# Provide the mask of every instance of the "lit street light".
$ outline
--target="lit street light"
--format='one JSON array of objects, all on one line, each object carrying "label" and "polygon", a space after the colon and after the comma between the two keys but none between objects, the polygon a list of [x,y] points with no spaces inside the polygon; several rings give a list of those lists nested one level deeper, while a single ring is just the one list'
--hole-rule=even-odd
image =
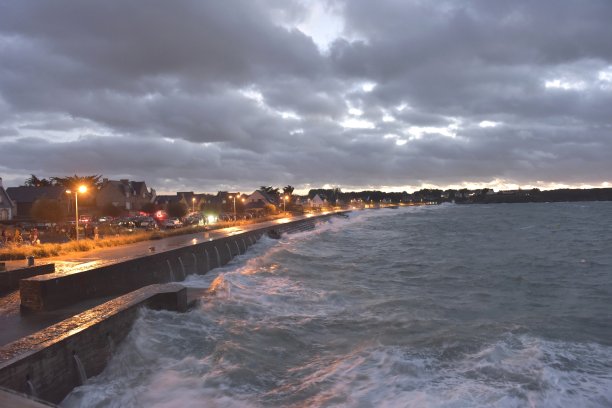
[{"label": "lit street light", "polygon": [[195,212],[195,202],[196,200],[194,196],[192,199],[192,213]]},{"label": "lit street light", "polygon": [[[75,199],[75,233],[76,241],[80,240],[79,239],[79,225],[78,204],[78,193],[84,194],[83,193],[87,192],[87,188],[85,185],[81,185],[74,191]],[[67,195],[72,193],[72,191],[70,190],[66,190]]]},{"label": "lit street light", "polygon": [[234,221],[236,221],[236,196],[234,195],[235,196],[231,196],[228,198],[233,199],[233,207]]},{"label": "lit street light", "polygon": [[286,196],[283,197],[284,211],[285,213],[286,211],[286,202],[289,198],[290,197],[286,195]]}]

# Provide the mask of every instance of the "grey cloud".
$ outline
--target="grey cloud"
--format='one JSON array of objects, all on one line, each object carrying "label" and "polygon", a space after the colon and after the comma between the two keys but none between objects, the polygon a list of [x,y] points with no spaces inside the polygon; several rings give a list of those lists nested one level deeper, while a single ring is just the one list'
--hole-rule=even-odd
[{"label": "grey cloud", "polygon": [[138,78],[162,75],[183,75],[215,80],[249,83],[253,74],[276,75],[287,73],[305,75],[316,69],[318,54],[312,41],[297,31],[288,31],[271,23],[264,12],[249,1],[235,1],[230,4],[219,2],[200,2],[184,0],[172,2],[158,1],[144,3],[136,0],[117,2],[84,2],[65,0],[52,3],[39,3],[27,1],[3,5],[0,23],[3,33],[27,38],[35,44],[41,44],[50,53],[68,57],[87,66],[104,68],[105,73],[121,74],[123,78]]},{"label": "grey cloud", "polygon": [[[24,0],[0,3],[0,150],[3,154],[0,170],[6,181],[30,174],[49,175],[92,173],[143,179],[160,190],[237,188],[245,191],[263,184],[379,186],[484,182],[500,177],[524,184],[536,181],[594,183],[609,181],[612,165],[604,153],[612,150],[612,139],[609,107],[612,103],[612,82],[607,89],[596,75],[612,65],[612,5],[607,1],[492,2],[483,0],[427,2],[411,1],[321,0],[342,14],[346,38],[337,38],[327,53],[320,52],[312,39],[294,27],[309,13],[305,2],[236,0],[232,2],[164,1],[87,2],[62,0],[51,3]],[[546,88],[545,80],[584,81],[578,89]],[[342,128],[341,122],[349,117],[372,123],[373,129]],[[454,125],[456,137],[435,133],[435,129]],[[483,120],[500,122],[496,128],[482,128],[477,125]],[[407,132],[412,127],[428,128],[428,133],[417,135]],[[365,81],[377,84],[370,92],[359,87]],[[360,108],[362,115],[350,114],[349,107]],[[382,121],[385,114],[393,115],[395,121]]]}]

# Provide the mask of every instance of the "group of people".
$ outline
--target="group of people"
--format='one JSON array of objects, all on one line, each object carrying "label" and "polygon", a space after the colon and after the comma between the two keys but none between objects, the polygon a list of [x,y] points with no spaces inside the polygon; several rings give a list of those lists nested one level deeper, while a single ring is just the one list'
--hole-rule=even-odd
[{"label": "group of people", "polygon": [[[17,245],[37,245],[41,243],[38,229],[36,227],[24,232],[18,227],[13,228],[0,225],[0,246],[5,246],[10,244]],[[46,233],[47,242],[63,242],[67,239],[76,239],[76,228],[73,226],[66,228],[57,225]],[[97,240],[101,237],[98,227],[85,224],[80,232],[80,238],[86,239],[87,238]],[[63,237],[63,240],[55,241],[59,236]]]},{"label": "group of people", "polygon": [[[15,228],[12,234],[6,228],[2,228],[0,238],[0,242],[4,245],[11,243],[19,245],[23,244],[25,240],[20,228]],[[40,244],[39,234],[37,228],[32,228],[29,233],[28,242],[33,245]]]},{"label": "group of people", "polygon": [[[86,223],[83,227],[83,232],[81,236],[81,238],[90,238],[96,240],[100,239],[99,238],[99,231],[98,226],[93,226],[93,227]],[[75,239],[76,235],[76,226],[71,226],[69,235],[71,239]]]}]

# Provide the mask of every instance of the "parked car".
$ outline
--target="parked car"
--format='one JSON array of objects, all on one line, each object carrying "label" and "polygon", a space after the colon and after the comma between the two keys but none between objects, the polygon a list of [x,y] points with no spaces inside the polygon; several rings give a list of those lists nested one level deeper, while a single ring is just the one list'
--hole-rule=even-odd
[{"label": "parked car", "polygon": [[143,229],[150,230],[157,229],[158,227],[156,221],[151,217],[138,217],[134,219],[137,228],[141,228]]},{"label": "parked car", "polygon": [[192,214],[194,215],[189,215],[183,219],[185,220],[183,221],[184,225],[194,225],[203,224],[203,218],[201,214]]},{"label": "parked car", "polygon": [[223,213],[219,215],[218,219],[221,221],[233,221],[234,219],[234,215],[232,214],[227,213]]},{"label": "parked car", "polygon": [[168,229],[172,229],[179,228],[183,226],[183,223],[177,218],[170,218],[162,222],[162,227]]},{"label": "parked car", "polygon": [[135,223],[132,221],[128,219],[129,220],[122,220],[117,223],[117,226],[131,232],[133,231],[135,227]]}]

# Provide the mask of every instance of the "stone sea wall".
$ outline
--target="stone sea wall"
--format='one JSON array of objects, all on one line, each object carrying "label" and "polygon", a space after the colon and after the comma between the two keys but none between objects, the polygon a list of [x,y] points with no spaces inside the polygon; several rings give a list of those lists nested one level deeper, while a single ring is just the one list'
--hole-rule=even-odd
[{"label": "stone sea wall", "polygon": [[180,311],[187,310],[187,290],[181,284],[159,284],[145,287],[88,310],[45,329],[0,348],[0,386],[53,403],[58,403],[76,386],[81,385],[87,378],[98,374],[104,369],[114,350],[115,345],[122,341],[129,332],[141,306]]},{"label": "stone sea wall", "polygon": [[37,276],[21,280],[20,285],[21,307],[35,311],[50,311],[89,299],[123,294],[146,285],[184,280],[187,275],[192,273],[205,274],[211,269],[227,264],[233,257],[243,253],[265,233],[274,232],[281,233],[313,228],[316,221],[328,218],[332,215],[328,215],[299,220],[239,233],[231,236],[198,243],[125,261],[71,274],[50,274]]},{"label": "stone sea wall", "polygon": [[204,274],[212,269],[226,264],[234,257],[243,253],[267,232],[272,236],[311,229],[315,227],[315,222],[327,219],[328,215],[279,224],[174,249],[94,269],[66,275],[52,273],[21,280],[20,289],[23,307],[33,310],[52,310],[88,299],[123,294],[112,300],[45,329],[0,348],[0,386],[24,394],[57,404],[75,387],[81,384],[89,377],[99,374],[105,367],[115,348],[128,334],[142,306],[160,309],[183,311],[187,309],[187,290],[182,285],[168,282],[181,281],[190,273]]},{"label": "stone sea wall", "polygon": [[0,294],[14,290],[19,288],[20,280],[43,274],[50,274],[55,272],[55,264],[43,264],[45,265],[34,266],[11,270],[9,271],[0,271]]}]

